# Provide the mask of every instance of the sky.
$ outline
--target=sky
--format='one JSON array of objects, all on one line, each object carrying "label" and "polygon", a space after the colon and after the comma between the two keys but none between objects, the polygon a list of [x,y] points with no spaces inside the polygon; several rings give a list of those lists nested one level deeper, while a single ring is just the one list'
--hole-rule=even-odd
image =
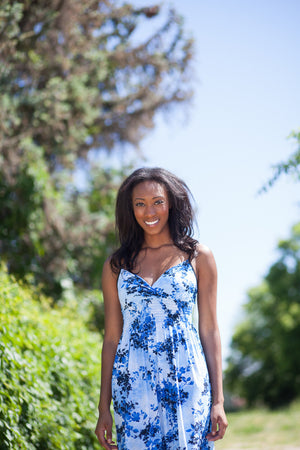
[{"label": "sky", "polygon": [[[193,66],[195,76],[194,87],[195,95],[187,117],[176,108],[171,120],[160,115],[156,119],[156,126],[139,145],[146,159],[144,163],[137,162],[137,166],[159,166],[167,169],[184,179],[192,191],[197,207],[198,231],[195,236],[213,251],[218,266],[218,318],[221,334],[224,363],[229,353],[230,340],[235,327],[244,315],[242,306],[247,300],[247,289],[260,284],[270,265],[275,262],[278,255],[276,248],[278,241],[289,237],[292,225],[300,220],[300,186],[291,179],[283,176],[268,193],[257,195],[258,191],[273,173],[271,166],[286,159],[296,148],[296,142],[288,137],[292,131],[300,128],[300,60],[299,56],[300,42],[300,2],[296,0],[177,0],[163,4],[172,4],[185,19],[185,28],[195,39],[195,55]],[[134,0],[135,4],[142,6],[149,5],[149,1]]]}]

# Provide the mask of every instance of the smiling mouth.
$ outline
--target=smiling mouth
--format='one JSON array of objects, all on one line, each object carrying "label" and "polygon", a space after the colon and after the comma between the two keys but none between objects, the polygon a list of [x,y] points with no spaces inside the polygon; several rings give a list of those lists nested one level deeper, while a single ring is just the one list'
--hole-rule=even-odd
[{"label": "smiling mouth", "polygon": [[157,224],[159,221],[159,219],[157,219],[153,221],[144,221],[146,225],[150,226],[153,225]]}]

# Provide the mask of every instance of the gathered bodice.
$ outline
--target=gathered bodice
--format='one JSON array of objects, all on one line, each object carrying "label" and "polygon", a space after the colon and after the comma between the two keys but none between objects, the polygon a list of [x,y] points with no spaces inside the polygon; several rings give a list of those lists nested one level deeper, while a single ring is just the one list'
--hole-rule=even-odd
[{"label": "gathered bodice", "polygon": [[171,267],[167,270],[151,285],[140,276],[122,268],[118,280],[118,289],[120,302],[125,326],[131,323],[135,319],[141,321],[144,316],[151,316],[152,320],[163,327],[173,325],[187,323],[192,324],[192,314],[195,303],[197,292],[197,282],[194,270],[189,261],[190,260],[186,260],[176,265]]}]

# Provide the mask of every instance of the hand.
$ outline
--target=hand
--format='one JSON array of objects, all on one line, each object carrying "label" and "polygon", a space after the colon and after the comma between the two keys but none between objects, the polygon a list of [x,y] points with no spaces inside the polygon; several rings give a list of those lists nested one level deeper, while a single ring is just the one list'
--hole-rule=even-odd
[{"label": "hand", "polygon": [[215,441],[223,438],[228,424],[225,413],[224,409],[223,404],[219,403],[218,404],[214,404],[212,405],[211,414],[211,429],[210,433],[208,433],[206,437],[208,441]]},{"label": "hand", "polygon": [[112,423],[113,423],[111,414],[108,410],[106,413],[100,413],[97,423],[95,431],[98,440],[103,447],[107,450],[113,450],[113,449],[117,450],[117,446],[113,440],[112,442]]}]

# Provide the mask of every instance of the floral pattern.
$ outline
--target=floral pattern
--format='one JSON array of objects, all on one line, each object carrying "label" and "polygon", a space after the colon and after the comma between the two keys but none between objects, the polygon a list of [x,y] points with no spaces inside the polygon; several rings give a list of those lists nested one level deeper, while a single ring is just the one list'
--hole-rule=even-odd
[{"label": "floral pattern", "polygon": [[206,436],[210,428],[211,390],[206,363],[198,333],[192,321],[192,313],[196,303],[197,285],[195,274],[190,262],[187,260],[168,269],[152,286],[138,275],[122,269],[118,279],[118,289],[124,322],[122,335],[117,350],[113,367],[112,388],[118,446],[118,450],[212,450],[215,444],[207,441]]}]

